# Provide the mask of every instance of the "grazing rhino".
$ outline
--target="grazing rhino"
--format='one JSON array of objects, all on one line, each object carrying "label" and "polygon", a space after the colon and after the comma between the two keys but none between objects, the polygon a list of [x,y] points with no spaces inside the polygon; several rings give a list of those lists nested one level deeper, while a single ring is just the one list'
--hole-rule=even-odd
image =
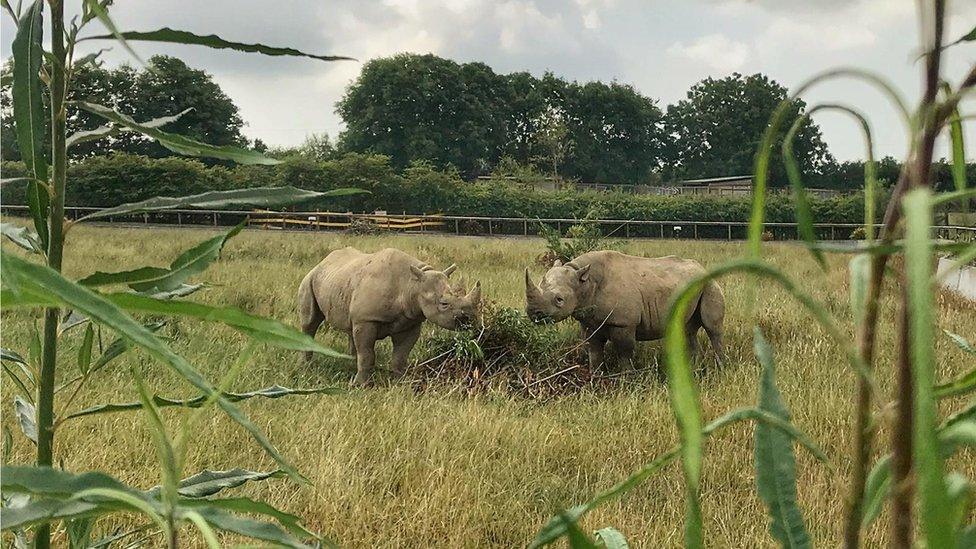
[{"label": "grazing rhino", "polygon": [[[695,261],[676,257],[646,258],[627,255],[616,251],[595,251],[583,254],[564,265],[558,260],[546,274],[538,287],[531,281],[528,267],[525,271],[526,297],[526,312],[534,322],[559,321],[572,316],[580,322],[588,348],[590,366],[595,368],[603,362],[605,345],[608,340],[614,344],[618,357],[628,361],[632,359],[636,342],[663,338],[667,320],[668,307],[673,295],[690,279],[705,272],[702,266]],[[720,287],[711,280],[697,298],[686,321],[686,330],[693,355],[699,351],[697,336],[699,328],[704,328],[720,363],[723,359],[722,330],[724,315],[724,296]]]},{"label": "grazing rhino", "polygon": [[[353,383],[357,385],[367,384],[373,371],[375,359],[374,345],[377,340],[390,337],[393,343],[392,368],[396,374],[403,375],[409,354],[418,339],[423,321],[428,320],[441,327],[452,330],[465,329],[477,319],[481,296],[480,282],[466,295],[453,291],[447,279],[456,269],[455,264],[442,271],[438,271],[402,251],[389,248],[366,254],[349,246],[332,252],[307,274],[300,285],[298,293],[298,309],[302,330],[313,338],[321,323],[349,335],[351,353],[357,360],[357,374]],[[304,361],[311,361],[311,353],[304,353]]]}]

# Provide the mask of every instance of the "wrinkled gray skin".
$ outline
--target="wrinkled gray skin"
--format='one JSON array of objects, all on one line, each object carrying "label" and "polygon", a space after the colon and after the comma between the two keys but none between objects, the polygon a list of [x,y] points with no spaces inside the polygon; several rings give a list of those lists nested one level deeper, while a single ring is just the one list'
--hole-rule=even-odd
[{"label": "wrinkled gray skin", "polygon": [[[527,268],[525,272],[526,294],[526,313],[535,322],[560,321],[572,316],[580,322],[588,347],[590,367],[595,368],[604,362],[604,352],[607,341],[612,342],[619,358],[628,363],[632,362],[636,341],[660,340],[664,335],[670,298],[692,278],[704,273],[702,266],[695,261],[676,257],[646,258],[627,255],[616,251],[595,251],[581,255],[565,265],[558,262],[547,272],[539,285],[533,284]],[[711,280],[697,298],[685,323],[692,356],[699,352],[697,332],[704,327],[720,363],[723,359],[722,328],[724,316],[724,297],[720,287]]]},{"label": "wrinkled gray skin", "polygon": [[[390,337],[393,343],[392,369],[396,375],[403,375],[409,354],[418,339],[423,321],[428,320],[441,327],[451,330],[464,329],[477,321],[481,295],[480,282],[466,295],[453,291],[447,279],[457,267],[453,265],[440,272],[401,251],[389,248],[371,254],[347,247],[332,252],[305,276],[298,290],[298,309],[302,331],[313,337],[321,324],[350,335],[350,354],[357,359],[357,374],[353,383],[360,386],[369,382],[375,363],[375,341]],[[304,353],[304,361],[311,361],[311,353]]]}]

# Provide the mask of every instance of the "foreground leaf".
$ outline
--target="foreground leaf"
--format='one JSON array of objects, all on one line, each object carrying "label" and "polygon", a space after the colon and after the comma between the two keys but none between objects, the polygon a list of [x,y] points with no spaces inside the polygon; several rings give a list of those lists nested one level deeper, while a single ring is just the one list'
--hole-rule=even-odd
[{"label": "foreground leaf", "polygon": [[[756,489],[767,507],[771,519],[770,532],[784,548],[808,548],[812,545],[797,502],[796,487],[796,467],[792,441],[788,436],[759,422],[755,428]],[[759,399],[759,408],[789,423],[789,413],[775,384],[774,364],[772,350],[757,326],[754,331],[756,355],[762,367],[762,375]]]},{"label": "foreground leaf", "polygon": [[[680,446],[673,448],[646,465],[623,481],[596,496],[587,503],[570,508],[561,514],[552,518],[540,531],[528,547],[536,548],[548,545],[567,533],[563,518],[574,522],[579,520],[582,516],[610,500],[618,498],[632,490],[662,468],[676,459],[680,454]],[[785,432],[802,444],[820,461],[827,465],[828,461],[824,452],[791,424],[762,410],[754,408],[745,408],[732,411],[714,420],[704,428],[702,434],[707,437],[722,428],[741,421],[750,420],[766,423]]]},{"label": "foreground leaf", "polygon": [[25,227],[20,227],[10,223],[0,223],[0,232],[12,242],[23,249],[36,254],[43,254],[44,250],[39,237],[36,233]]},{"label": "foreground leaf", "polygon": [[[111,328],[134,344],[144,349],[151,356],[174,371],[205,395],[215,395],[217,405],[248,432],[289,476],[297,480],[305,480],[303,476],[283,458],[259,428],[255,425],[234,405],[219,395],[206,379],[184,359],[175,353],[149,330],[134,320],[111,302],[83,287],[66,279],[59,273],[45,266],[30,263],[0,250],[0,260],[17,274],[20,284],[20,299],[33,302],[54,301],[73,308],[104,325]],[[5,292],[0,306],[5,308],[14,296],[9,292]]]},{"label": "foreground leaf", "polygon": [[976,348],[973,347],[968,340],[957,334],[950,332],[947,329],[942,331],[961,349],[966,352],[970,354],[976,355]]},{"label": "foreground leaf", "polygon": [[914,379],[914,430],[912,438],[915,471],[918,490],[921,530],[929,547],[955,547],[954,532],[949,521],[950,509],[944,475],[944,466],[937,434],[938,414],[934,385],[935,362],[933,345],[935,320],[933,316],[932,257],[930,226],[932,217],[931,194],[927,189],[917,189],[908,192],[902,202],[906,225],[905,269],[910,320],[908,326],[912,343],[910,347],[912,371]]},{"label": "foreground leaf", "polygon": [[0,488],[5,493],[20,493],[38,497],[69,498],[82,491],[94,488],[98,488],[116,490],[143,497],[141,492],[104,473],[92,472],[77,474],[49,467],[21,466],[4,466],[0,475]]},{"label": "foreground leaf", "polygon": [[866,528],[875,521],[882,511],[885,502],[890,492],[891,476],[891,458],[890,454],[881,458],[872,469],[868,476],[864,493],[862,506],[863,510],[861,529]]},{"label": "foreground leaf", "polygon": [[163,293],[181,288],[190,277],[202,272],[218,258],[227,241],[241,232],[244,226],[242,223],[226,233],[211,238],[186,251],[173,261],[168,269],[153,267],[145,267],[138,269],[113,273],[97,272],[79,281],[80,284],[91,287],[115,284],[127,284],[134,290],[141,292]]},{"label": "foreground leaf", "polygon": [[[188,498],[200,498],[213,495],[225,489],[237,487],[251,481],[258,481],[270,478],[278,478],[285,475],[281,470],[277,470],[266,472],[256,472],[238,468],[230,470],[220,471],[205,470],[180,481],[178,485],[178,495]],[[150,495],[158,494],[160,490],[158,486],[148,491]]]},{"label": "foreground leaf", "polygon": [[[244,393],[222,392],[222,397],[231,402],[237,402],[257,397],[272,399],[295,395],[328,394],[341,394],[343,390],[335,387],[326,387],[302,389],[293,389],[277,385]],[[141,408],[141,402],[105,404],[90,407],[68,415],[64,419],[68,419],[101,414],[137,410]],[[175,407],[198,408],[207,403],[208,398],[202,395],[194,398],[186,399],[171,399],[157,395],[152,395],[152,403],[159,407]]]},{"label": "foreground leaf", "polygon": [[192,509],[200,514],[208,524],[217,529],[241,535],[250,538],[274,543],[286,547],[301,549],[309,547],[295,538],[276,524],[265,522],[250,518],[235,515],[213,506],[195,507]]},{"label": "foreground leaf", "polygon": [[95,15],[111,34],[110,38],[113,38],[122,44],[123,46],[130,54],[134,58],[142,65],[146,65],[145,61],[135,51],[121,34],[113,20],[109,15],[105,6],[111,2],[106,2],[104,6],[99,0],[84,0],[85,8]]},{"label": "foreground leaf", "polygon": [[258,53],[271,56],[296,56],[312,58],[324,61],[355,60],[354,58],[341,56],[309,54],[292,48],[267,46],[263,44],[251,44],[228,41],[214,35],[198,35],[187,31],[170,29],[165,27],[157,30],[141,32],[137,31],[128,31],[122,32],[117,35],[101,35],[84,37],[78,41],[111,39],[119,37],[131,41],[146,41],[204,46],[216,49],[230,49],[245,52]]},{"label": "foreground leaf", "polygon": [[264,515],[273,518],[294,536],[303,540],[312,539],[323,541],[328,546],[335,546],[332,543],[311,532],[302,526],[300,517],[280,510],[264,502],[258,501],[243,497],[207,499],[189,499],[180,501],[180,506],[192,508],[201,505],[236,513],[247,513]]},{"label": "foreground leaf", "polygon": [[[164,300],[133,293],[97,294],[85,289],[88,294],[127,311],[159,315],[191,317],[206,321],[223,323],[248,336],[255,340],[289,350],[313,352],[341,359],[352,358],[322,345],[309,336],[291,327],[269,318],[252,315],[231,307],[214,307],[206,304],[181,301]],[[55,296],[41,292],[24,292],[18,297],[6,290],[0,294],[2,298],[2,308],[25,307],[47,307],[59,305],[61,301]],[[77,284],[76,288],[85,288]]]},{"label": "foreground leaf", "polygon": [[[792,189],[798,233],[802,239],[810,245],[816,244],[817,240],[814,228],[814,219],[808,196],[802,181],[801,171],[793,150],[793,144],[796,135],[808,121],[811,113],[807,112],[798,118],[787,133],[782,146],[783,158],[786,171]],[[828,267],[824,256],[817,248],[810,246],[809,248],[822,270],[826,271]],[[824,107],[822,104],[817,107]]]},{"label": "foreground leaf", "polygon": [[0,508],[0,528],[5,531],[17,530],[31,526],[48,523],[59,520],[71,520],[92,517],[125,509],[120,506],[107,503],[91,503],[82,501],[45,498],[32,500],[24,506]]},{"label": "foreground leaf", "polygon": [[281,162],[255,151],[228,145],[217,146],[206,144],[188,137],[163,131],[152,125],[137,122],[129,116],[108,107],[84,101],[70,101],[71,105],[99,116],[132,131],[142,134],[155,140],[164,147],[179,154],[190,156],[214,158],[233,161],[240,164],[254,164],[273,165]]},{"label": "foreground leaf", "polygon": [[138,202],[125,204],[111,208],[104,209],[82,217],[78,221],[97,219],[130,214],[186,208],[217,209],[234,206],[238,207],[243,206],[266,208],[287,205],[315,198],[340,197],[367,192],[358,189],[346,188],[323,192],[304,190],[289,186],[281,187],[259,187],[226,191],[214,191],[182,197],[156,197]]},{"label": "foreground leaf", "polygon": [[615,528],[611,527],[605,527],[595,532],[595,537],[598,543],[607,549],[629,549],[629,545],[624,535]]},{"label": "foreground leaf", "polygon": [[14,410],[23,434],[36,445],[38,440],[38,434],[36,422],[36,414],[34,406],[19,396],[14,396]]},{"label": "foreground leaf", "polygon": [[43,35],[43,0],[35,0],[25,12],[18,23],[17,31],[11,47],[14,61],[12,88],[13,117],[16,135],[22,159],[32,179],[28,182],[27,200],[31,215],[42,247],[46,249],[48,241],[47,222],[49,206],[49,196],[44,184],[48,179],[48,164],[45,153],[44,139],[46,124],[42,96],[42,83],[39,76],[43,61],[42,39]]}]

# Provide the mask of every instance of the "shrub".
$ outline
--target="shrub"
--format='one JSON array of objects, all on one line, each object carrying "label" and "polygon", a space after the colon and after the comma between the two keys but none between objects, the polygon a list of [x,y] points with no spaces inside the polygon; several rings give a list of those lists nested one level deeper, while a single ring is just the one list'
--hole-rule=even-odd
[{"label": "shrub", "polygon": [[606,242],[598,221],[601,217],[597,209],[593,209],[578,223],[571,226],[566,233],[566,238],[556,229],[544,223],[539,223],[539,234],[546,242],[547,252],[540,257],[539,261],[543,266],[551,267],[557,259],[563,262],[568,262],[582,254],[592,251],[612,246],[612,243]]},{"label": "shrub", "polygon": [[[156,159],[123,153],[84,159],[68,167],[72,182],[67,200],[69,206],[114,206],[158,195],[180,196],[206,191],[288,185],[322,192],[347,186],[369,190],[370,194],[350,196],[319,203],[311,201],[296,208],[364,212],[383,210],[394,213],[437,213],[465,216],[552,218],[584,218],[593,210],[603,212],[603,217],[625,220],[709,221],[745,221],[749,216],[751,197],[706,195],[659,196],[566,189],[554,192],[541,190],[501,172],[493,179],[464,182],[454,168],[442,169],[425,162],[414,162],[398,173],[386,155],[348,153],[332,160],[318,161],[297,154],[285,155],[277,166],[207,166],[197,160],[174,157]],[[810,198],[812,213],[818,222],[860,222],[863,216],[862,194],[827,198]],[[766,198],[767,221],[774,222],[794,222],[794,204],[789,193],[775,193]],[[25,204],[23,185],[4,185],[0,199],[5,204]],[[2,162],[3,178],[19,177],[26,173],[22,162]],[[657,228],[631,226],[630,236],[658,235]],[[487,228],[471,226],[465,232],[472,234],[487,233]],[[699,236],[722,236],[709,234],[710,227],[699,227]],[[881,196],[878,204],[883,204],[887,197]]]}]

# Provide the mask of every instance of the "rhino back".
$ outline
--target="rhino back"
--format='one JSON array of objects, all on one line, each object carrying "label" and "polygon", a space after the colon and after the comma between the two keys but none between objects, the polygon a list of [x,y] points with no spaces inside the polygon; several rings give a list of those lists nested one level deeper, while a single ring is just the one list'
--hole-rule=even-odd
[{"label": "rhino back", "polygon": [[594,294],[593,305],[593,316],[598,316],[600,321],[607,317],[609,324],[619,326],[635,326],[638,338],[643,340],[658,339],[663,336],[670,298],[691,279],[703,273],[704,269],[697,261],[672,256],[647,258],[629,255],[614,251],[598,251],[583,254],[572,262],[579,266],[590,264],[598,286]]},{"label": "rhino back", "polygon": [[313,291],[318,305],[329,325],[341,331],[351,331],[353,322],[368,321],[391,322],[404,313],[405,292],[409,290],[410,265],[421,266],[421,262],[401,251],[388,248],[372,253],[365,253],[350,247],[331,252],[315,269]]}]

